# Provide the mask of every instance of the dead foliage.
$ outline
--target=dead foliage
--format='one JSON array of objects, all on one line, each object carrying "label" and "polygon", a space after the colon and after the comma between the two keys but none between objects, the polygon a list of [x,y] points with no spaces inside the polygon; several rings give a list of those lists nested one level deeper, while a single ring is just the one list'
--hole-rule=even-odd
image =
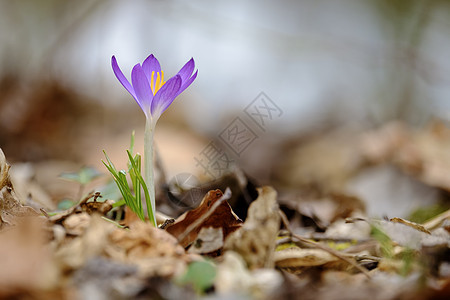
[{"label": "dead foliage", "polygon": [[235,215],[227,201],[231,193],[230,191],[224,195],[219,189],[208,192],[203,199],[198,208],[187,212],[176,219],[174,223],[169,224],[165,230],[175,236],[183,247],[187,247],[195,241],[197,236],[201,229],[210,227],[215,228],[221,228],[225,239],[229,234],[238,229],[241,225],[242,221]]},{"label": "dead foliage", "polygon": [[[40,214],[19,202],[9,176],[9,166],[0,150],[0,276],[0,298],[60,299],[99,298],[123,299],[146,298],[169,299],[209,297],[222,298],[285,299],[446,299],[449,290],[450,266],[450,210],[444,209],[424,221],[412,221],[407,216],[392,214],[384,219],[367,215],[365,197],[354,196],[345,183],[359,173],[380,164],[394,166],[404,174],[442,191],[447,191],[447,145],[450,135],[447,128],[436,124],[424,130],[413,130],[401,123],[394,123],[383,128],[351,138],[335,139],[340,141],[334,149],[331,140],[316,138],[301,150],[301,145],[286,156],[285,172],[276,171],[277,187],[264,186],[254,189],[253,182],[242,173],[229,174],[194,191],[184,191],[202,200],[190,205],[167,210],[167,220],[158,228],[138,219],[127,209],[113,208],[113,200],[103,199],[101,193],[90,193],[68,210],[57,212],[42,209]],[[183,193],[177,199],[159,195],[157,200],[165,203],[166,208],[183,199]],[[159,220],[166,218],[158,212]],[[385,199],[394,203],[399,199]]]},{"label": "dead foliage", "polygon": [[10,167],[7,163],[3,152],[0,148],[0,230],[6,226],[13,225],[16,221],[17,217],[23,217],[36,216],[37,214],[31,207],[23,206],[20,202],[16,195],[12,184],[10,178],[9,171]]}]

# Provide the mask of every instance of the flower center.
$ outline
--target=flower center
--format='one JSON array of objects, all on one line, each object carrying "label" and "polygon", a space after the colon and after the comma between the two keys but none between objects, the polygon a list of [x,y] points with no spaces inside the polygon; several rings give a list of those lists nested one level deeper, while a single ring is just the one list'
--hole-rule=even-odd
[{"label": "flower center", "polygon": [[153,71],[151,75],[151,78],[150,85],[154,96],[160,88],[165,84],[164,77],[164,73],[163,71],[159,72],[156,73],[157,75],[155,80],[154,76],[155,78],[155,72]]}]

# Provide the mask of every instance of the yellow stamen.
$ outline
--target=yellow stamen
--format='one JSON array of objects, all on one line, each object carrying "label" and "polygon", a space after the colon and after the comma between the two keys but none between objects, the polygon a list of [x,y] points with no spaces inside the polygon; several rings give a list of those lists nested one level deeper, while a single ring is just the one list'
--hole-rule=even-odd
[{"label": "yellow stamen", "polygon": [[154,91],[154,70],[151,75],[150,86],[151,86],[151,90]]},{"label": "yellow stamen", "polygon": [[158,71],[157,74],[156,80],[154,80],[154,78],[155,72],[153,71],[151,75],[151,79],[150,84],[153,94],[155,95],[160,88],[165,84],[164,79],[164,73],[165,72],[161,71],[161,75]]}]

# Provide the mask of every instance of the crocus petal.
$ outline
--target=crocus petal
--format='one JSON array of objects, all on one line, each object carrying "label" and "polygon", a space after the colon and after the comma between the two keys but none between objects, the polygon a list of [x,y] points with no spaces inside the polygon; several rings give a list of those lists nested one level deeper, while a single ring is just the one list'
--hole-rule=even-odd
[{"label": "crocus petal", "polygon": [[113,71],[115,75],[119,81],[130,94],[137,100],[135,91],[130,83],[126,78],[119,67],[117,62],[115,56],[112,56],[111,62],[113,70]]},{"label": "crocus petal", "polygon": [[181,87],[180,88],[177,93],[177,96],[182,93],[185,89],[191,85],[196,78],[197,76],[198,70],[197,70],[192,77],[190,77],[187,81],[183,82]]},{"label": "crocus petal", "polygon": [[180,70],[177,74],[178,75],[180,75],[183,83],[189,79],[190,78],[195,67],[195,63],[193,58],[191,58]]},{"label": "crocus petal", "polygon": [[143,110],[147,117],[150,117],[150,109],[152,104],[153,96],[150,86],[149,82],[145,74],[143,69],[140,64],[136,64],[133,69],[131,77],[133,86],[136,93],[137,99],[136,99],[142,110]]},{"label": "crocus petal", "polygon": [[181,76],[176,74],[175,76],[169,79],[163,86],[155,95],[152,102],[151,107],[152,116],[156,121],[163,112],[167,109],[177,96],[182,83]]},{"label": "crocus petal", "polygon": [[152,72],[155,72],[155,79],[158,72],[161,73],[161,69],[159,61],[155,58],[153,54],[149,55],[144,61],[142,65],[142,67],[150,83]]}]

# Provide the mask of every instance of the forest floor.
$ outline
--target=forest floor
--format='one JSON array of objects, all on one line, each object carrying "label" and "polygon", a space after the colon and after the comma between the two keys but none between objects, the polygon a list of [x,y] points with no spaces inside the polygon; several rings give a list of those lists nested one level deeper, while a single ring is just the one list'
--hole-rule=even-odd
[{"label": "forest floor", "polygon": [[399,122],[390,123],[377,129],[356,134],[340,133],[322,133],[284,146],[283,157],[277,160],[269,179],[262,184],[237,167],[212,180],[201,179],[197,186],[189,185],[189,177],[179,178],[181,182],[167,181],[161,164],[157,164],[157,217],[159,228],[141,220],[126,207],[115,204],[119,197],[107,175],[98,183],[98,172],[88,167],[61,176],[72,183],[71,191],[78,195],[61,202],[61,186],[46,177],[56,162],[21,164],[7,163],[8,157],[0,153],[0,299],[7,299],[355,299],[448,299],[450,292],[450,197],[450,131],[442,122],[436,121],[425,128],[413,129]]}]

